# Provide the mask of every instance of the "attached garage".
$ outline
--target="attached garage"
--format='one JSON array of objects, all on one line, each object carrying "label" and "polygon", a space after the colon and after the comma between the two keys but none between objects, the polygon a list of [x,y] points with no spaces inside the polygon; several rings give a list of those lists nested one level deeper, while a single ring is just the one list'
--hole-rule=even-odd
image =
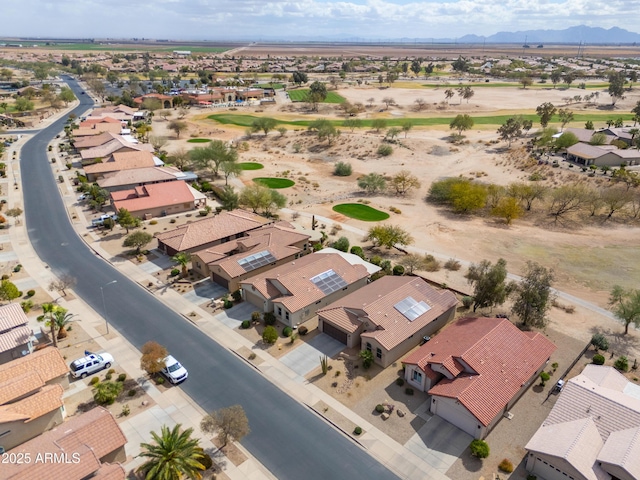
[{"label": "attached garage", "polygon": [[348,334],[334,326],[327,323],[328,322],[322,322],[322,331],[331,337],[337,340],[346,345],[347,343],[347,338]]},{"label": "attached garage", "polygon": [[465,407],[456,400],[452,398],[433,396],[431,402],[431,413],[435,414],[469,434],[475,438],[483,438],[486,433],[486,427],[483,426],[478,419],[473,416]]},{"label": "attached garage", "polygon": [[212,281],[222,286],[227,289],[229,288],[229,280],[217,274],[212,272],[211,277]]}]

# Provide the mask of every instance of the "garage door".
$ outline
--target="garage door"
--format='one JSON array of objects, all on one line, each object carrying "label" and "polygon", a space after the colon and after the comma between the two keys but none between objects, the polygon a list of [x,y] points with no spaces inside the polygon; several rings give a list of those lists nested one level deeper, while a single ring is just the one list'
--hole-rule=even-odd
[{"label": "garage door", "polygon": [[212,273],[212,280],[216,283],[228,289],[228,280],[214,273]]},{"label": "garage door", "polygon": [[333,338],[347,345],[347,333],[342,331],[334,326],[329,324],[325,321],[323,324],[323,332]]},{"label": "garage door", "polygon": [[477,426],[477,420],[476,420],[468,414],[466,415],[462,412],[465,408],[448,403],[447,399],[438,398],[435,414],[464,431],[475,437]]}]

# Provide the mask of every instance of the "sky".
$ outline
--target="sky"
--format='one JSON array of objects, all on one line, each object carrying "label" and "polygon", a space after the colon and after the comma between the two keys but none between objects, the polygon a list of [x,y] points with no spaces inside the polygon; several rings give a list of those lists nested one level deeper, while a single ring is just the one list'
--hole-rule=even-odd
[{"label": "sky", "polygon": [[635,32],[639,32],[637,8],[639,0],[485,0],[196,0],[3,0],[1,10],[2,25],[0,36],[64,38],[138,38],[183,40],[280,40],[310,38],[378,40],[389,39],[407,39],[458,38],[467,34],[489,35],[502,31],[517,31],[537,29],[561,29],[578,25],[608,28],[615,26]]}]

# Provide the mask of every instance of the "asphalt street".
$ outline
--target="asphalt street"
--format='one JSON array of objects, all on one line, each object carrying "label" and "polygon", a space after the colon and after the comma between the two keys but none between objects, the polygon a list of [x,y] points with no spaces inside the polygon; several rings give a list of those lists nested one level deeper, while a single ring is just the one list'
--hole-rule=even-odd
[{"label": "asphalt street", "polygon": [[[189,371],[189,379],[181,386],[204,410],[209,411],[235,404],[243,405],[252,431],[241,443],[277,478],[294,480],[375,479],[381,480],[398,478],[352,441],[338,432],[304,406],[295,401],[234,355],[210,339],[184,318],[170,309],[95,254],[78,236],[71,225],[46,156],[47,145],[63,128],[66,118],[62,118],[36,135],[23,146],[20,160],[25,216],[29,238],[40,258],[57,274],[67,273],[78,279],[73,291],[95,310],[103,313],[101,290],[103,286],[110,323],[130,342],[139,348],[147,341],[154,340],[165,346]],[[72,112],[81,116],[93,103],[88,95],[80,95],[81,89],[74,79],[66,79],[82,103]],[[105,286],[114,280],[118,282]]]}]

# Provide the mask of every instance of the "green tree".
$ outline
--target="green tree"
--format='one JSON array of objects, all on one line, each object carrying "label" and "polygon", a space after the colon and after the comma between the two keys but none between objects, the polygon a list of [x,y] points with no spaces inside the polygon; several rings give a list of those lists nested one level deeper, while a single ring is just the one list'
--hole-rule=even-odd
[{"label": "green tree", "polygon": [[474,313],[478,308],[494,307],[492,306],[501,305],[506,301],[509,291],[506,281],[507,273],[505,260],[501,258],[493,266],[490,261],[484,260],[477,264],[471,264],[465,277],[470,285],[474,286],[474,304],[473,309]]},{"label": "green tree", "polygon": [[210,170],[213,176],[217,178],[220,167],[223,162],[236,162],[238,158],[238,154],[236,149],[229,147],[221,140],[213,140],[204,147],[193,148],[189,153],[191,160],[198,169]]},{"label": "green tree", "polygon": [[57,338],[62,339],[67,337],[67,333],[66,328],[71,322],[76,315],[68,312],[68,310],[62,307],[58,307],[54,309],[51,320],[55,323],[57,330]]},{"label": "green tree", "polygon": [[449,88],[444,91],[445,97],[447,101],[448,104],[450,100],[455,94],[455,93],[453,89]]},{"label": "green tree", "polygon": [[[54,312],[58,306],[53,303],[43,303],[42,306],[43,313],[38,319],[39,322],[44,322],[45,326],[50,327],[50,334],[54,347],[57,347],[57,343],[56,324],[53,318]],[[2,281],[3,284],[6,281]]]},{"label": "green tree", "polygon": [[145,480],[179,480],[186,478],[197,480],[202,478],[201,471],[205,471],[205,467],[202,463],[204,455],[197,439],[192,438],[193,429],[191,428],[181,431],[181,424],[177,424],[171,430],[166,426],[162,426],[160,436],[155,432],[151,432],[153,443],[144,443],[140,444],[142,451],[139,456],[148,459],[138,469],[144,476]]},{"label": "green tree", "polygon": [[622,209],[630,203],[632,202],[634,195],[632,191],[630,191],[622,186],[615,186],[604,189],[600,193],[600,198],[604,207],[606,207],[606,211],[607,215],[606,220],[610,219],[614,214],[616,212]]},{"label": "green tree", "polygon": [[229,407],[220,409],[211,413],[203,418],[200,424],[200,428],[204,433],[211,434],[217,433],[217,437],[221,444],[222,449],[231,441],[239,441],[245,436],[250,433],[249,423],[243,408],[239,405],[234,405]]},{"label": "green tree", "polygon": [[577,74],[573,71],[567,71],[563,76],[563,78],[566,84],[567,84],[567,88],[570,88],[571,83],[577,78]]},{"label": "green tree", "polygon": [[572,132],[564,132],[556,139],[555,144],[556,148],[560,149],[564,149],[568,148],[573,145],[574,145],[580,142],[576,135]]},{"label": "green tree", "polygon": [[365,191],[369,194],[374,194],[386,190],[386,182],[385,177],[377,173],[371,173],[362,176],[357,180],[358,187]]},{"label": "green tree", "polygon": [[549,75],[555,90],[557,84],[561,81],[562,77],[562,72],[559,70],[553,70],[551,74]]},{"label": "green tree", "polygon": [[352,133],[356,128],[360,128],[362,126],[362,122],[360,119],[356,118],[349,118],[345,120],[344,121],[342,125],[342,126],[349,129]]},{"label": "green tree", "polygon": [[528,88],[526,87],[532,85],[533,82],[530,76],[526,75],[527,76],[520,77],[519,81],[521,85],[522,83],[523,89],[524,89]]},{"label": "green tree", "polygon": [[525,274],[520,282],[513,282],[511,286],[514,299],[512,308],[512,312],[519,317],[524,326],[542,328],[548,323],[547,313],[552,305],[553,296],[551,286],[554,279],[554,275],[553,270],[544,267],[532,261],[528,261],[525,270]]},{"label": "green tree", "polygon": [[33,110],[34,106],[33,102],[24,97],[18,97],[14,103],[14,107],[16,111],[21,112]]},{"label": "green tree", "polygon": [[190,160],[190,155],[188,151],[182,147],[175,151],[168,157],[168,161],[180,170],[184,170],[184,169],[188,164]]},{"label": "green tree", "polygon": [[228,179],[231,177],[235,177],[239,176],[242,172],[242,168],[234,161],[225,161],[220,164],[220,169],[225,179],[225,186],[228,186]]},{"label": "green tree", "polygon": [[574,116],[573,112],[572,112],[567,109],[560,109],[558,112],[559,117],[562,127],[563,130],[565,126],[565,125],[569,123],[574,120]]},{"label": "green tree", "polygon": [[410,67],[411,71],[415,74],[416,77],[418,77],[420,72],[421,72],[422,68],[420,60],[416,60],[413,60]]},{"label": "green tree", "polygon": [[612,99],[612,106],[615,106],[616,102],[624,98],[624,87],[626,80],[625,71],[621,71],[619,72],[613,72],[609,74],[609,83],[608,92]]},{"label": "green tree", "polygon": [[536,113],[540,118],[540,123],[543,128],[547,127],[550,121],[555,114],[557,110],[553,104],[549,102],[545,102],[536,108]]},{"label": "green tree", "polygon": [[308,82],[308,77],[306,73],[302,72],[294,72],[292,75],[292,82],[298,85],[303,84]]},{"label": "green tree", "polygon": [[146,232],[142,231],[136,231],[124,238],[123,247],[136,247],[136,254],[140,254],[141,248],[145,246],[150,243],[153,239],[152,235]]},{"label": "green tree", "polygon": [[544,199],[548,189],[546,186],[536,183],[513,183],[508,186],[508,195],[512,196],[523,202],[527,211],[531,210],[534,201]]},{"label": "green tree", "polygon": [[[14,222],[16,222],[17,217],[18,217],[24,212],[19,207],[15,207],[6,211],[6,215],[11,217],[14,218]],[[1,156],[1,150],[0,152],[0,158]]]},{"label": "green tree", "polygon": [[335,164],[333,174],[336,176],[350,176],[352,173],[352,167],[350,163],[340,161]]},{"label": "green tree", "polygon": [[95,402],[99,405],[107,406],[113,404],[117,398],[122,393],[123,387],[123,382],[115,381],[105,381],[96,384],[93,389],[93,397]]},{"label": "green tree", "polygon": [[640,327],[640,290],[625,289],[618,285],[615,285],[610,292],[609,304],[613,313],[625,326],[624,335],[628,334],[629,325],[633,323],[636,327]]},{"label": "green tree", "polygon": [[230,211],[238,208],[239,204],[239,195],[235,191],[233,187],[229,185],[225,185],[219,195],[219,200],[223,209]]},{"label": "green tree", "polygon": [[191,254],[188,252],[179,252],[172,257],[172,261],[176,262],[181,268],[181,277],[186,277],[188,273],[187,266],[191,259]]},{"label": "green tree", "polygon": [[522,136],[522,125],[517,117],[510,117],[502,126],[498,128],[497,132],[499,135],[500,140],[508,142],[508,147],[510,147],[513,140]]},{"label": "green tree", "polygon": [[254,120],[251,127],[253,131],[263,131],[266,137],[270,131],[277,127],[277,122],[275,119],[268,117],[261,117],[255,120]]},{"label": "green tree", "polygon": [[401,195],[403,196],[410,192],[411,190],[420,188],[421,184],[417,176],[413,175],[410,171],[406,170],[402,170],[393,176],[392,177],[389,183],[390,187],[394,190],[397,195]]},{"label": "green tree", "polygon": [[13,283],[8,280],[2,280],[0,283],[0,301],[6,302],[10,302],[20,296],[20,293],[17,287]]},{"label": "green tree", "polygon": [[117,221],[120,226],[126,230],[126,234],[128,235],[130,229],[137,228],[141,226],[141,220],[138,218],[133,216],[130,211],[125,208],[119,208],[117,215],[118,219]]},{"label": "green tree", "polygon": [[158,373],[166,366],[165,359],[167,357],[168,353],[165,347],[154,341],[149,341],[143,345],[141,351],[142,355],[141,357],[140,368],[145,371],[150,375]]},{"label": "green tree", "polygon": [[568,213],[576,211],[583,207],[589,198],[590,192],[583,184],[572,184],[568,185],[564,185],[552,190],[550,194],[551,200],[551,204],[548,212],[553,216],[556,222],[562,217]]},{"label": "green tree", "polygon": [[493,215],[504,219],[507,225],[510,225],[513,220],[522,217],[522,208],[516,198],[509,196],[507,196],[500,199],[496,206],[492,208],[491,213]]},{"label": "green tree", "polygon": [[370,228],[366,238],[371,241],[376,247],[385,247],[386,249],[390,249],[395,246],[398,245],[402,247],[413,243],[413,237],[406,231],[399,226],[391,225],[378,225]]},{"label": "green tree", "polygon": [[466,72],[470,69],[470,65],[469,61],[465,58],[461,56],[459,56],[451,65],[453,70],[457,72]]},{"label": "green tree", "polygon": [[267,325],[269,326],[266,326],[263,332],[262,338],[265,343],[269,344],[273,344],[277,341],[278,335],[278,333],[276,329],[271,325]]},{"label": "green tree", "polygon": [[488,194],[487,189],[484,185],[467,182],[462,182],[452,185],[450,193],[450,200],[455,212],[460,213],[468,213],[483,208],[486,204]]},{"label": "green tree", "polygon": [[483,440],[476,439],[471,442],[470,447],[471,454],[476,457],[482,459],[488,457],[490,453],[490,449],[488,444]]},{"label": "green tree", "polygon": [[594,130],[594,126],[593,121],[589,120],[585,122],[585,129],[590,130]]},{"label": "green tree", "polygon": [[275,190],[270,189],[261,185],[256,184],[254,185],[249,185],[243,189],[239,197],[239,204],[243,206],[251,208],[254,213],[261,211],[265,214],[268,215],[272,214],[275,209],[283,208],[286,204],[286,197]]},{"label": "green tree", "polygon": [[65,106],[67,106],[69,102],[73,102],[76,98],[76,97],[72,90],[68,87],[62,87],[58,96],[65,104]]},{"label": "green tree", "polygon": [[594,145],[604,145],[607,141],[607,135],[601,132],[595,132],[591,137],[589,141],[589,144]]},{"label": "green tree", "polygon": [[176,134],[176,138],[180,139],[180,134],[186,130],[187,130],[188,126],[188,125],[185,121],[177,120],[171,120],[168,125],[167,128],[172,131]]},{"label": "green tree", "polygon": [[374,119],[373,118],[371,125],[373,129],[377,132],[378,132],[383,129],[385,129],[387,125],[387,121],[385,119],[378,118]]},{"label": "green tree", "polygon": [[408,119],[404,120],[403,120],[401,124],[401,128],[404,134],[404,138],[406,139],[409,131],[413,128],[414,124],[412,120]]},{"label": "green tree", "polygon": [[472,128],[474,124],[474,120],[467,114],[458,114],[450,123],[450,129],[457,129],[459,136],[464,131],[468,130]]},{"label": "green tree", "polygon": [[306,101],[314,106],[312,110],[317,111],[317,104],[322,102],[326,99],[327,95],[327,89],[325,84],[321,82],[315,81],[309,87],[309,92],[308,90]]},{"label": "green tree", "polygon": [[368,369],[372,366],[374,361],[373,354],[371,351],[367,350],[363,350],[359,352],[359,356],[362,360],[362,365],[364,369]]}]

